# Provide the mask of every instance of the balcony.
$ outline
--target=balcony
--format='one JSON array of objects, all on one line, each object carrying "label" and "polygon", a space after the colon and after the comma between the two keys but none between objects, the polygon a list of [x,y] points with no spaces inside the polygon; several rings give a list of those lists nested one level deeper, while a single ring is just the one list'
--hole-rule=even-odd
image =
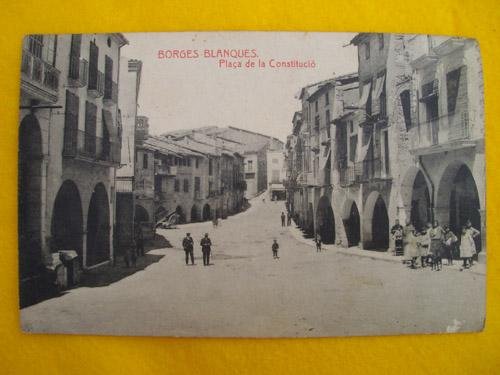
[{"label": "balcony", "polygon": [[94,69],[90,69],[89,71],[88,88],[88,95],[94,98],[102,97],[104,94],[104,75],[101,71]]},{"label": "balcony", "polygon": [[158,166],[157,164],[156,173],[157,175],[168,176],[176,176],[177,174],[177,166],[172,166],[164,164],[159,164]]},{"label": "balcony", "polygon": [[429,154],[447,151],[459,148],[474,146],[475,143],[471,140],[469,115],[467,111],[462,111],[453,113],[425,122],[419,124],[409,130],[408,137],[410,141],[411,153],[417,155]]},{"label": "balcony", "polygon": [[381,159],[376,158],[374,159],[370,159],[355,163],[354,170],[355,175],[355,179],[360,182],[367,182],[369,181],[387,179],[391,177],[386,176],[383,170],[383,164]]},{"label": "balcony", "polygon": [[73,87],[83,87],[87,85],[88,79],[88,64],[87,60],[81,59],[77,56],[70,56],[70,61],[68,79],[68,86]]},{"label": "balcony", "polygon": [[118,84],[115,82],[111,80],[105,80],[104,95],[104,104],[109,105],[116,104],[118,100]]},{"label": "balcony", "polygon": [[64,142],[63,155],[65,158],[69,158],[96,163],[119,165],[121,160],[121,144],[117,142],[113,142],[86,132],[82,130],[75,130],[71,131],[65,131]]},{"label": "balcony", "polygon": [[354,185],[357,181],[357,177],[356,175],[354,166],[347,166],[339,169],[340,175],[340,180],[339,182],[341,187],[348,187]]},{"label": "balcony", "polygon": [[60,71],[47,62],[38,57],[37,57],[27,50],[23,50],[22,53],[21,76],[21,89],[34,98],[43,102],[50,102],[55,103],[58,99]]}]

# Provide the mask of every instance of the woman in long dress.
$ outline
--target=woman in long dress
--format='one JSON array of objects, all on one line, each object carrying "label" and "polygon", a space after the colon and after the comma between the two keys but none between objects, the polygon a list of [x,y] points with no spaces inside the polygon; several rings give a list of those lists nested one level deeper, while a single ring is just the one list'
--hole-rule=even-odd
[{"label": "woman in long dress", "polygon": [[472,258],[476,252],[475,244],[472,233],[465,227],[463,227],[462,230],[460,244],[460,256],[463,260],[463,269],[469,269],[472,264]]},{"label": "woman in long dress", "polygon": [[419,247],[419,234],[417,230],[408,231],[405,237],[406,244],[405,247],[405,256],[410,262],[410,267],[414,269],[416,268],[416,261],[420,254]]}]

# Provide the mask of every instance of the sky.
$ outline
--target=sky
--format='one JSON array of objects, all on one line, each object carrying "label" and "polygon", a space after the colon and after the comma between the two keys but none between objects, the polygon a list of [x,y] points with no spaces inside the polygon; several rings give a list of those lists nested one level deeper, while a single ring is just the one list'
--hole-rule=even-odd
[{"label": "sky", "polygon": [[[181,33],[140,33],[124,34],[130,44],[122,48],[122,56],[143,61],[138,114],[149,117],[151,134],[161,134],[169,131],[207,126],[234,126],[276,137],[284,141],[291,130],[293,113],[300,108],[297,94],[303,86],[336,76],[357,71],[357,49],[348,44],[355,34],[349,33],[223,32],[185,32]],[[205,57],[205,49],[215,54],[222,49],[228,49],[241,54],[247,49],[246,57],[224,58],[229,62],[241,62],[242,67],[219,66],[220,57]],[[269,66],[271,58],[277,61],[289,61],[314,62],[315,68],[274,68]],[[188,49],[192,55],[197,57],[186,58]],[[245,66],[247,62],[255,64],[254,68]],[[260,67],[259,60],[266,66]]]}]

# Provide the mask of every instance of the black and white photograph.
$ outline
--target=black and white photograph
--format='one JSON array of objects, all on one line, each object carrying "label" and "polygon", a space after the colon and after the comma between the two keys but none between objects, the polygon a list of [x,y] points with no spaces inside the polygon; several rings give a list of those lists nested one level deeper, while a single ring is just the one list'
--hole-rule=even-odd
[{"label": "black and white photograph", "polygon": [[479,44],[471,38],[417,34],[304,32],[167,32],[163,33],[35,34],[23,38],[20,79],[18,185],[19,307],[21,329],[27,333],[191,337],[328,337],[472,332],[484,330],[486,308],[486,188],[483,73]]}]

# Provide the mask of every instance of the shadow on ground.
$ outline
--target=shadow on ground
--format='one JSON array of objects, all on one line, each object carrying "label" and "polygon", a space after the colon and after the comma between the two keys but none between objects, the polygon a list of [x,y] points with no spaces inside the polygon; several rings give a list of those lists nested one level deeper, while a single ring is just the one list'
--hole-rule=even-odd
[{"label": "shadow on ground", "polygon": [[137,272],[145,269],[152,264],[159,262],[165,255],[159,255],[146,253],[145,255],[137,258],[136,264],[129,267],[126,266],[123,258],[117,258],[114,265],[108,265],[92,270],[85,271],[82,275],[78,287],[100,287],[107,286],[131,275]]}]

